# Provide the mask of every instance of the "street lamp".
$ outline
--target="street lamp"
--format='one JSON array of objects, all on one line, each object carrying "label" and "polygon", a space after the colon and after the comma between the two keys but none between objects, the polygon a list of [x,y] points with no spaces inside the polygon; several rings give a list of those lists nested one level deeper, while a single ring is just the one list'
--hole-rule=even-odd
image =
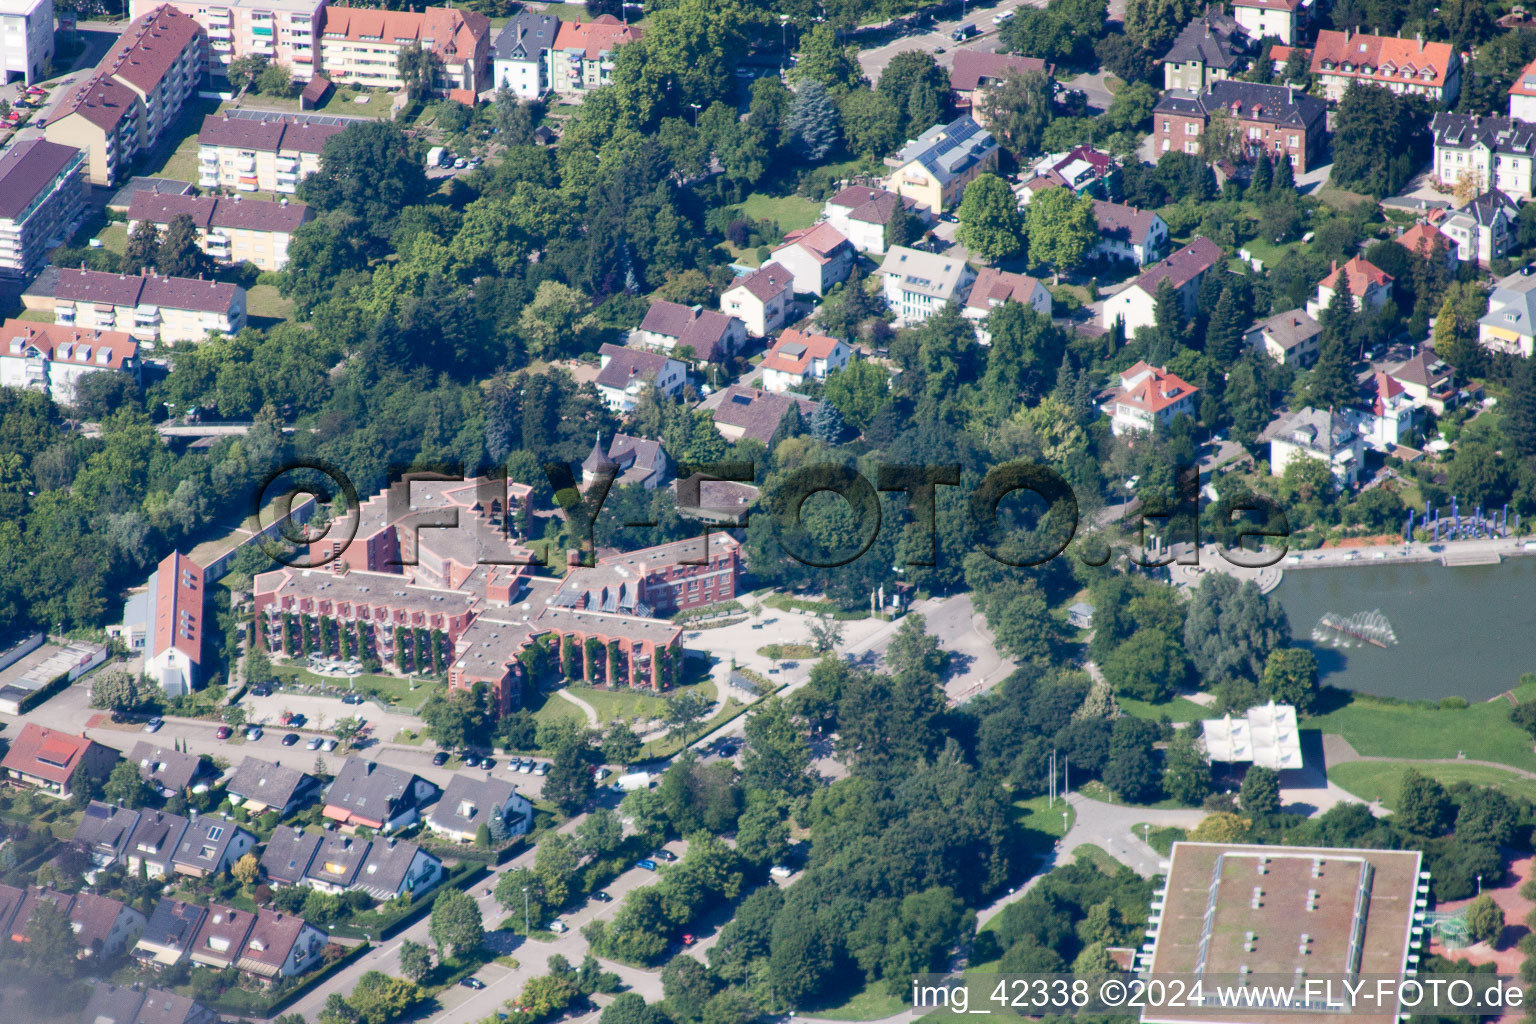
[{"label": "street lamp", "polygon": [[787,68],[787,60],[788,56],[787,47],[787,24],[790,17],[786,14],[780,14],[779,19],[781,23],[781,71]]},{"label": "street lamp", "polygon": [[1477,893],[1480,897],[1481,894],[1482,876],[1483,875],[1479,874],[1476,876],[1477,888]]},{"label": "street lamp", "polygon": [[697,129],[697,117],[698,113],[701,108],[701,104],[695,103],[690,103],[689,105],[692,110],[692,117],[693,127]]},{"label": "street lamp", "polygon": [[529,906],[529,887],[525,886],[521,888],[525,898],[525,937],[531,937],[531,928]]}]

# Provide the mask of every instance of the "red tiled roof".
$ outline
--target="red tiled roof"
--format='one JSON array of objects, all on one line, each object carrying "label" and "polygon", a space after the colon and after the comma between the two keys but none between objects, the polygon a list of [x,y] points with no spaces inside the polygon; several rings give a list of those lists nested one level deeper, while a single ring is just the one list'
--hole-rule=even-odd
[{"label": "red tiled roof", "polygon": [[951,87],[958,92],[972,92],[985,80],[1002,78],[1010,72],[1040,71],[1048,72],[1051,68],[1043,59],[967,49],[958,49],[955,54],[954,66],[950,76]]},{"label": "red tiled roof", "polygon": [[155,620],[155,651],[164,651],[173,647],[185,654],[193,664],[200,664],[204,590],[204,570],[185,555],[174,552],[160,562],[157,573]]},{"label": "red tiled roof", "polygon": [[113,131],[122,120],[133,112],[140,98],[133,91],[110,75],[102,73],[97,75],[77,88],[61,105],[50,122],[56,124],[61,118],[76,113],[105,131]]},{"label": "red tiled roof", "polygon": [[1039,284],[1038,280],[1029,276],[1004,271],[991,267],[985,267],[978,271],[977,277],[972,286],[966,303],[968,307],[984,310],[989,310],[1010,300],[1029,305],[1031,298]]},{"label": "red tiled roof", "polygon": [[792,246],[798,246],[808,251],[821,263],[826,263],[839,249],[850,246],[849,241],[829,223],[823,221],[811,227],[788,232],[784,237],[784,242],[772,251],[776,253]]},{"label": "red tiled roof", "polygon": [[211,114],[205,117],[198,135],[199,145],[234,147],[246,150],[275,153],[281,151],[321,153],[327,139],[345,130],[343,125],[318,124],[277,115],[261,120],[233,118]]},{"label": "red tiled roof", "polygon": [[1136,285],[1150,295],[1154,294],[1165,278],[1176,288],[1180,288],[1218,263],[1221,258],[1221,248],[1205,236],[1197,236],[1194,240],[1158,263],[1148,267],[1136,281]]},{"label": "red tiled roof", "polygon": [[49,325],[17,320],[6,320],[0,327],[0,354],[8,354],[14,349],[34,348],[52,361],[94,366],[101,369],[121,369],[125,361],[136,357],[138,343],[126,332],[106,331],[60,325]]},{"label": "red tiled roof", "polygon": [[482,44],[488,48],[490,23],[484,14],[444,7],[429,7],[421,12],[338,7],[328,5],[324,11],[321,28],[322,37],[401,44],[429,44],[432,51],[451,63],[472,59]]},{"label": "red tiled roof", "polygon": [[606,361],[595,380],[598,385],[611,388],[624,389],[635,379],[652,380],[663,371],[669,356],[641,349],[629,348],[606,343],[600,347],[600,354]]},{"label": "red tiled roof", "polygon": [[98,66],[103,72],[111,74],[145,94],[152,93],[186,50],[197,43],[204,32],[194,18],[168,5],[163,5],[133,21],[126,29]]},{"label": "red tiled roof", "polygon": [[1385,371],[1375,371],[1372,383],[1375,394],[1373,401],[1372,408],[1375,415],[1379,416],[1384,413],[1386,402],[1397,395],[1402,394],[1405,390],[1402,385]]},{"label": "red tiled roof", "polygon": [[147,220],[157,224],[166,224],[177,215],[184,213],[191,216],[196,226],[203,229],[223,227],[239,229],[291,233],[308,218],[308,207],[301,203],[247,199],[224,199],[206,196],[178,196],[140,191],[134,195],[129,207],[128,220],[132,222]]},{"label": "red tiled roof", "polygon": [[1392,282],[1393,278],[1362,257],[1355,256],[1341,267],[1333,260],[1333,270],[1320,283],[1319,287],[1326,288],[1337,292],[1341,274],[1345,277],[1349,292],[1356,297],[1365,295],[1371,285],[1384,286]]},{"label": "red tiled roof", "polygon": [[1120,374],[1122,382],[1144,373],[1139,381],[1128,387],[1123,384],[1115,393],[1116,400],[1145,410],[1150,413],[1157,413],[1196,393],[1198,389],[1162,368],[1151,366],[1144,361],[1140,361]]},{"label": "red tiled roof", "polygon": [[152,274],[117,274],[82,269],[60,269],[54,291],[56,299],[129,306],[142,304],[169,308],[224,313],[230,309],[240,289],[236,284],[189,278],[160,277]]},{"label": "red tiled roof", "polygon": [[1294,12],[1301,4],[1302,0],[1232,0],[1234,7],[1249,7],[1269,10],[1290,11]]},{"label": "red tiled roof", "polygon": [[789,271],[780,264],[769,262],[753,273],[732,283],[727,291],[744,288],[758,299],[765,302],[770,300],[775,296],[792,287],[793,278]]},{"label": "red tiled roof", "polygon": [[49,729],[28,721],[12,742],[0,768],[63,785],[67,782],[93,744],[90,739]]},{"label": "red tiled roof", "polygon": [[41,138],[16,143],[0,153],[0,218],[14,218],[21,214],[43,190],[51,184],[59,173],[80,152],[73,147],[47,142]]},{"label": "red tiled roof", "polygon": [[597,59],[602,53],[611,51],[624,44],[639,40],[642,34],[639,28],[626,25],[612,15],[604,14],[589,22],[570,21],[562,22],[553,47],[559,51],[582,50],[586,59],[591,60]]},{"label": "red tiled roof", "polygon": [[[1451,44],[1440,42],[1421,43],[1417,40],[1342,31],[1323,30],[1318,33],[1312,56],[1311,73],[1345,75],[1385,81],[1411,81],[1443,86],[1455,56]],[[1433,72],[1428,79],[1419,77],[1425,69]]]},{"label": "red tiled roof", "polygon": [[1431,254],[1437,241],[1444,245],[1448,251],[1454,247],[1445,234],[1435,227],[1424,223],[1418,223],[1401,234],[1396,241],[1407,249],[1410,253],[1427,257]]},{"label": "red tiled roof", "polygon": [[1132,244],[1138,244],[1144,240],[1157,218],[1157,214],[1153,211],[1118,203],[1094,200],[1093,205],[1096,222],[1101,235],[1123,233],[1126,240]]},{"label": "red tiled roof", "polygon": [[781,334],[760,365],[763,370],[770,369],[792,374],[804,374],[816,359],[824,360],[830,357],[839,343],[836,339],[822,335],[804,333],[795,329],[788,329]]}]

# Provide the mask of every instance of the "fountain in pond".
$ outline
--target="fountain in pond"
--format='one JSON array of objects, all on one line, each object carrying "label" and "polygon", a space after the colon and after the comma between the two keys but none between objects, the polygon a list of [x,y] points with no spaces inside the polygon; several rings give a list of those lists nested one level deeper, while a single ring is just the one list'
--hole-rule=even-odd
[{"label": "fountain in pond", "polygon": [[1378,608],[1369,612],[1363,612],[1348,616],[1330,612],[1323,615],[1312,632],[1311,637],[1314,642],[1325,643],[1340,647],[1349,647],[1367,644],[1383,648],[1395,645],[1397,640],[1394,630],[1386,617]]}]

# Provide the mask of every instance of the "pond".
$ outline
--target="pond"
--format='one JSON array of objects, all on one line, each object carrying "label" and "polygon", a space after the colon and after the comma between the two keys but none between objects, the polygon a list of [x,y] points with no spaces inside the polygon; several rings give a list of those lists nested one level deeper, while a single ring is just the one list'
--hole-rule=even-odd
[{"label": "pond", "polygon": [[[1315,652],[1324,683],[1359,692],[1405,699],[1432,699],[1458,695],[1472,701],[1489,699],[1512,688],[1522,674],[1536,669],[1536,557],[1512,557],[1496,565],[1445,567],[1438,563],[1287,570],[1275,595],[1286,611],[1296,643]],[[1383,648],[1365,637],[1388,644]]]}]

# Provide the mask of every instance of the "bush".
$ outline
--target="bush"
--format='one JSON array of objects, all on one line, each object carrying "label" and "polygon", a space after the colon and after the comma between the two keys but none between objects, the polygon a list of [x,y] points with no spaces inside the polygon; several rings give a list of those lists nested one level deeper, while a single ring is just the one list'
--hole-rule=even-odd
[{"label": "bush", "polygon": [[1458,696],[1452,696],[1441,699],[1438,706],[1440,710],[1463,710],[1468,707],[1468,703],[1466,699]]}]

